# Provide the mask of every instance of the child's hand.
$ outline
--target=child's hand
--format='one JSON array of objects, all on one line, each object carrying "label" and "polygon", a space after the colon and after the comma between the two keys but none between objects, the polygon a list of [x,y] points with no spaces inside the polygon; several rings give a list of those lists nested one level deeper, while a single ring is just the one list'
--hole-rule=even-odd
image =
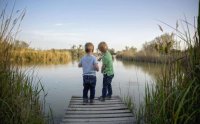
[{"label": "child's hand", "polygon": [[98,61],[101,61],[102,57],[100,57],[99,56]]},{"label": "child's hand", "polygon": [[97,72],[99,71],[99,67],[98,64],[94,64],[94,67]]},{"label": "child's hand", "polygon": [[103,73],[103,70],[101,68],[101,73]]},{"label": "child's hand", "polygon": [[105,65],[102,65],[101,69],[101,73],[103,73],[105,68]]},{"label": "child's hand", "polygon": [[79,62],[78,67],[82,67],[82,64],[80,63]]}]

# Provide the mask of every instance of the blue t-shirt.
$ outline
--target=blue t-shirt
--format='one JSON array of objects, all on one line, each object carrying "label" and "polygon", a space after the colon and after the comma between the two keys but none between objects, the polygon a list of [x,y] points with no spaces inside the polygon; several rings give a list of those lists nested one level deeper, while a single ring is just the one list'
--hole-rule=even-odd
[{"label": "blue t-shirt", "polygon": [[96,57],[94,55],[90,55],[88,54],[86,55],[81,58],[80,64],[82,65],[83,71],[83,75],[92,75],[96,76],[96,71],[94,65],[98,63]]}]

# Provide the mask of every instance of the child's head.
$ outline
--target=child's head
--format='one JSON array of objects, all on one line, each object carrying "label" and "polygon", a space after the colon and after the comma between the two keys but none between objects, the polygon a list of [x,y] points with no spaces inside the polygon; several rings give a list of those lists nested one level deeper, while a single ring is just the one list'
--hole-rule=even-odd
[{"label": "child's head", "polygon": [[94,50],[94,45],[90,42],[89,42],[85,44],[85,52],[88,53],[92,53]]},{"label": "child's head", "polygon": [[103,53],[104,53],[108,50],[108,46],[107,46],[106,42],[100,42],[98,46],[98,49]]}]

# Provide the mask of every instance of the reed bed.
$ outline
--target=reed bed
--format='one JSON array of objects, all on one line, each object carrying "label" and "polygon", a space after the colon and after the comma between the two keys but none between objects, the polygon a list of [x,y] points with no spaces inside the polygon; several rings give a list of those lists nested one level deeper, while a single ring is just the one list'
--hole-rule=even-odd
[{"label": "reed bed", "polygon": [[140,51],[136,53],[132,53],[131,51],[126,51],[124,52],[118,53],[116,57],[118,59],[128,61],[142,62],[153,63],[164,63],[169,62],[169,61],[174,59],[174,57],[172,55],[168,54],[159,54],[158,52],[154,51]]},{"label": "reed bed", "polygon": [[2,11],[0,17],[0,123],[3,124],[41,124],[50,122],[50,117],[45,112],[45,98],[46,94],[43,87],[39,81],[34,80],[33,75],[28,75],[22,71],[20,67],[13,64],[11,60],[13,48],[13,44],[15,40],[15,37],[18,32],[21,22],[25,15],[25,10],[20,10],[17,15],[15,15],[16,19],[13,19],[14,11],[14,5],[8,17],[6,11],[7,4]]},{"label": "reed bed", "polygon": [[12,52],[12,60],[14,63],[33,64],[63,64],[67,63],[72,60],[71,53],[69,51],[65,50],[66,51],[60,50],[41,50],[25,49],[18,49],[13,51]]},{"label": "reed bed", "polygon": [[[199,37],[200,31],[200,14],[198,17],[198,23],[196,28],[196,24],[193,25],[195,32],[194,37],[189,35],[191,35],[189,28],[190,25],[185,18],[184,22],[186,30],[182,32],[176,28],[171,28],[176,29],[177,33],[176,35],[184,42],[186,43],[187,47],[183,54],[181,54],[181,57],[172,61],[169,60],[168,64],[164,64],[164,66],[156,81],[155,82],[155,86],[146,85],[145,90],[144,103],[141,104],[139,108],[134,108],[128,107],[132,110],[136,117],[138,124],[144,123],[157,124],[196,124],[200,123],[200,93],[200,41]],[[131,96],[127,96],[124,101],[126,102],[128,106],[134,106],[134,102],[131,98]],[[178,54],[175,58],[179,56]]]}]

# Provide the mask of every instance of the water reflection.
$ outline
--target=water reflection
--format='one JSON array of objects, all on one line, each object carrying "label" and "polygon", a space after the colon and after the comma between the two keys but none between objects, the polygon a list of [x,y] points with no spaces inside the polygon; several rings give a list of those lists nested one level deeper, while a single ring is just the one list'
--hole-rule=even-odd
[{"label": "water reflection", "polygon": [[[41,79],[42,84],[44,85],[45,89],[48,93],[46,100],[47,104],[51,106],[53,110],[55,119],[58,124],[60,120],[61,120],[67,107],[69,103],[69,101],[72,95],[75,95],[82,96],[82,91],[83,87],[82,82],[82,69],[81,69],[77,67],[78,61],[73,61],[71,62],[63,65],[41,65],[36,67],[35,70],[37,74]],[[152,85],[154,81],[157,73],[161,70],[161,66],[157,65],[141,63],[126,62],[115,59],[114,64],[113,62],[114,68],[115,76],[112,83],[113,89],[113,95],[119,95],[124,96],[128,94],[132,96],[137,103],[138,105],[143,100],[145,84],[147,83]],[[101,73],[97,73],[97,75],[96,96],[100,96],[101,94],[102,82],[103,77]],[[30,66],[24,66],[27,69],[32,67]]]},{"label": "water reflection", "polygon": [[137,62],[125,61],[121,61],[126,69],[130,69],[134,66],[143,70],[141,71],[145,71],[144,72],[149,74],[150,75],[154,77],[154,79],[157,79],[160,75],[165,65],[157,63],[151,63]]}]

